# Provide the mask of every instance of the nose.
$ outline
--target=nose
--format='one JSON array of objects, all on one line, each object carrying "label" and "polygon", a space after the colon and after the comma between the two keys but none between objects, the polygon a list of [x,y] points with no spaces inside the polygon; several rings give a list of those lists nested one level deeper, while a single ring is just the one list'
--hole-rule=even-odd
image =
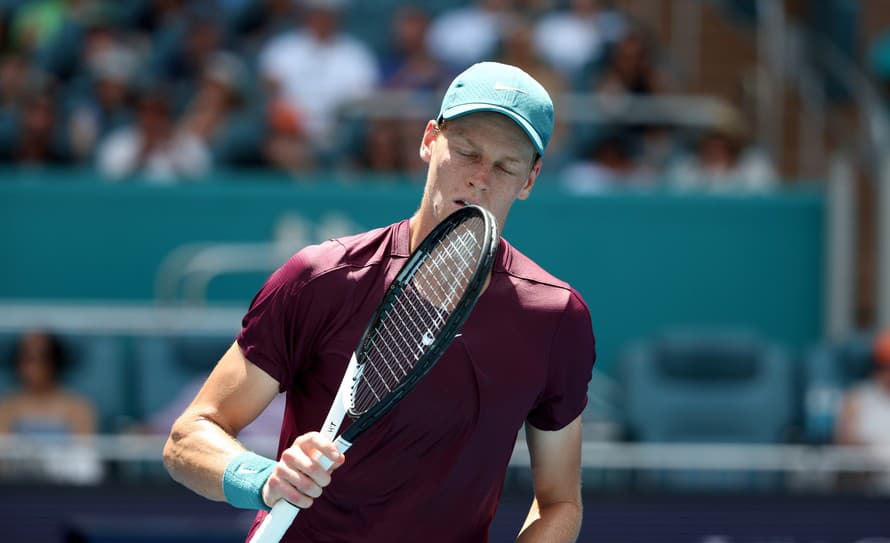
[{"label": "nose", "polygon": [[493,164],[478,163],[467,178],[468,185],[476,189],[483,191],[487,191],[493,174]]}]

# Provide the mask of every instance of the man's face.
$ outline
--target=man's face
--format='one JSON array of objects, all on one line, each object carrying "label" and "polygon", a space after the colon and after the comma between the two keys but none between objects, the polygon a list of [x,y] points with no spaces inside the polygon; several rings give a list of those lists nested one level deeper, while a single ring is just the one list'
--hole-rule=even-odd
[{"label": "man's face", "polygon": [[482,112],[447,121],[444,128],[437,130],[436,122],[430,121],[426,127],[419,155],[429,166],[423,199],[418,213],[420,234],[424,235],[447,216],[467,203],[477,204],[489,210],[496,218],[501,229],[514,200],[528,198],[541,166],[540,160],[533,164],[534,149],[528,137],[516,123],[501,114]]}]

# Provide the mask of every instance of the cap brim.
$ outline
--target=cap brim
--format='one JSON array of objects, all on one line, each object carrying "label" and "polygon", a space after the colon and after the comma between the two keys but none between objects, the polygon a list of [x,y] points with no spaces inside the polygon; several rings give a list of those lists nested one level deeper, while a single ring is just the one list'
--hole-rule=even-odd
[{"label": "cap brim", "polygon": [[544,155],[544,147],[541,138],[527,120],[508,109],[500,106],[484,103],[471,103],[455,106],[441,112],[440,118],[446,120],[450,120],[473,113],[480,112],[494,112],[502,114],[506,116],[518,124],[528,136],[539,155]]}]

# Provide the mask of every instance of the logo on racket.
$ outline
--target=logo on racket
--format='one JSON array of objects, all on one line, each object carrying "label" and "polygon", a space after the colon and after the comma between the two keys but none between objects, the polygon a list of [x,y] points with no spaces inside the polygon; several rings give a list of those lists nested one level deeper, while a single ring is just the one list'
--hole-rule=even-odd
[{"label": "logo on racket", "polygon": [[423,346],[427,346],[431,345],[434,341],[434,338],[431,332],[428,329],[423,335],[421,341],[423,345]]}]

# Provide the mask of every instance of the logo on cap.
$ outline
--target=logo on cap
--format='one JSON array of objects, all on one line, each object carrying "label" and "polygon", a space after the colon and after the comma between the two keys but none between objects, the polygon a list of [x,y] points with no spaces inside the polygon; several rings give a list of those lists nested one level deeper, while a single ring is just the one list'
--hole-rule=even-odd
[{"label": "logo on cap", "polygon": [[493,89],[500,91],[512,91],[519,92],[525,94],[529,94],[526,90],[515,87],[508,86],[501,83],[496,83]]}]

